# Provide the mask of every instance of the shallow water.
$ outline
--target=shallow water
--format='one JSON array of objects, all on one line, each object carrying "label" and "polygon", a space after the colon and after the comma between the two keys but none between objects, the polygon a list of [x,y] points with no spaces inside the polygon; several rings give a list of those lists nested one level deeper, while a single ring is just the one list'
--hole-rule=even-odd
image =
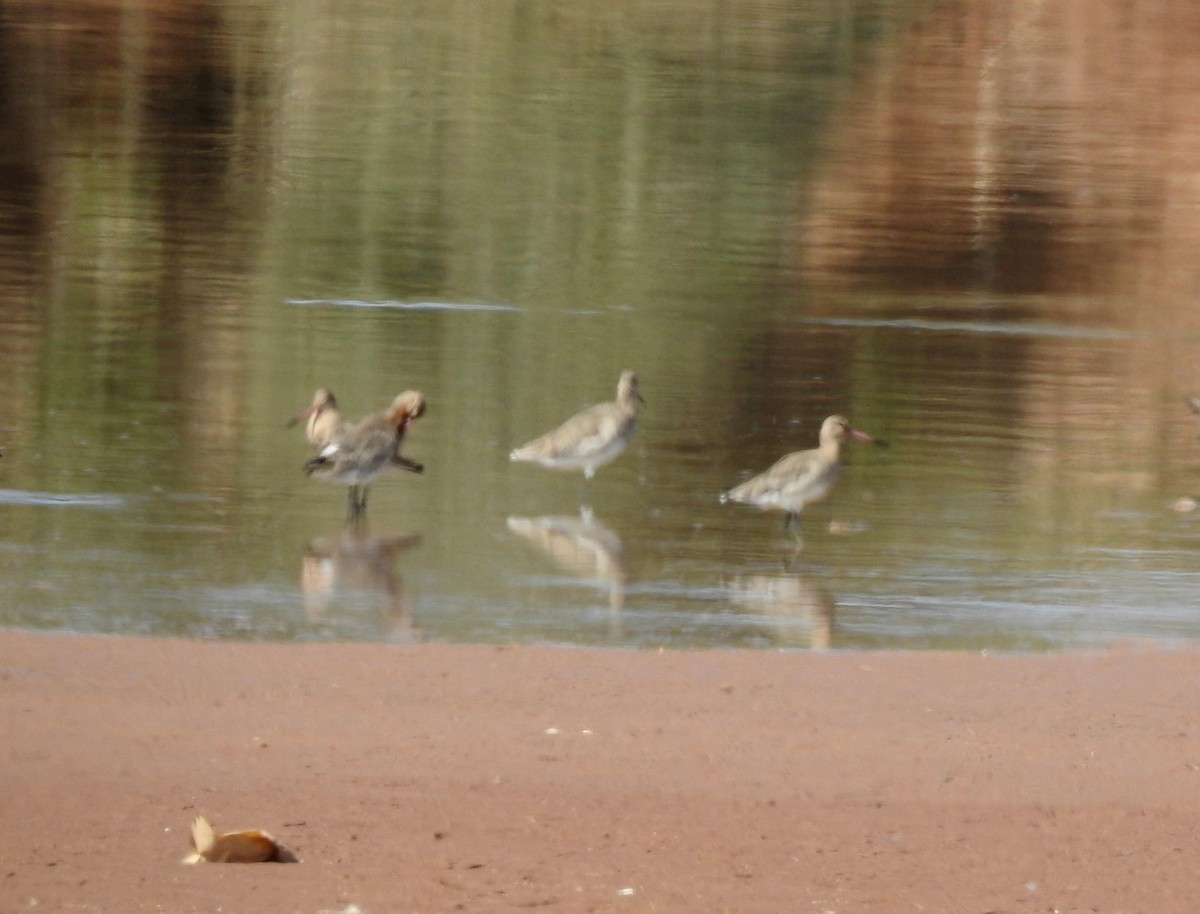
[{"label": "shallow water", "polygon": [[[434,8],[401,17],[387,4],[191,6],[191,16],[164,17],[157,7],[109,17],[103,5],[26,10],[7,39],[24,104],[7,106],[10,134],[29,138],[0,183],[0,447],[0,624],[12,627],[217,638],[520,641],[635,646],[1052,649],[1119,643],[1188,644],[1200,636],[1195,541],[1200,512],[1174,510],[1179,499],[1200,493],[1200,422],[1182,399],[1200,390],[1193,144],[1200,66],[1171,39],[1200,15],[1150,2],[1134,21],[1108,21],[1113,0],[1078,21],[1007,4],[649,4],[622,10],[499,5],[486,12]],[[428,472],[390,476],[373,485],[366,529],[345,529],[343,490],[304,478],[302,433],[284,424],[324,385],[354,417],[382,408],[401,388],[420,387],[430,404],[405,448]],[[777,515],[717,502],[717,495],[792,450],[814,446],[821,419],[837,411],[892,446],[852,446],[838,490],[803,516],[799,551]],[[592,481],[508,461],[507,452],[592,402],[611,398],[621,369],[637,369],[647,402],[633,446]],[[1130,83],[1129,42],[1158,49]]]}]

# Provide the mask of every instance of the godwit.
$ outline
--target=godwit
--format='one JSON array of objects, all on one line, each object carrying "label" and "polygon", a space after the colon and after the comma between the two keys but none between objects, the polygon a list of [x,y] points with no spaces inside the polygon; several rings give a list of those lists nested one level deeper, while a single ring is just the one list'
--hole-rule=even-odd
[{"label": "godwit", "polygon": [[306,419],[306,438],[317,451],[321,451],[332,443],[349,424],[348,420],[339,411],[336,399],[332,391],[326,388],[320,388],[316,392],[310,405],[294,417],[288,424],[289,428]]},{"label": "godwit", "polygon": [[636,374],[625,370],[619,378],[616,400],[595,405],[577,414],[552,431],[511,452],[510,460],[534,462],[547,467],[563,469],[582,469],[586,480],[590,480],[597,469],[622,453],[634,433],[639,406],[644,401],[640,394]]},{"label": "godwit", "polygon": [[731,501],[754,505],[766,510],[773,509],[786,511],[784,529],[793,529],[797,518],[806,505],[825,497],[837,481],[842,465],[841,447],[846,440],[885,444],[852,427],[844,417],[835,415],[824,420],[819,433],[819,447],[788,454],[762,473],[720,495],[720,503]]},{"label": "godwit", "polygon": [[387,410],[366,418],[356,425],[347,427],[304,466],[306,473],[317,478],[348,485],[348,503],[351,519],[358,519],[365,510],[369,483],[380,473],[390,468],[398,468],[417,473],[423,472],[425,466],[400,455],[399,449],[409,425],[425,411],[425,399],[419,391],[406,391],[396,397]]}]

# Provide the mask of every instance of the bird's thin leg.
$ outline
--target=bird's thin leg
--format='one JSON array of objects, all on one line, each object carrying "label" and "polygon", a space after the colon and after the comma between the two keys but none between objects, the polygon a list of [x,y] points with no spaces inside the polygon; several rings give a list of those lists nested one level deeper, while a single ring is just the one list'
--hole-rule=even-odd
[{"label": "bird's thin leg", "polygon": [[794,539],[797,553],[803,548],[803,540],[797,514],[794,512],[788,512],[786,516],[784,527],[785,531],[790,531]]},{"label": "bird's thin leg", "polygon": [[418,474],[423,473],[425,468],[423,464],[397,454],[394,461],[395,465],[401,468]]},{"label": "bird's thin leg", "polygon": [[347,526],[357,526],[365,516],[366,500],[366,488],[356,485],[352,485],[348,488],[347,499]]}]

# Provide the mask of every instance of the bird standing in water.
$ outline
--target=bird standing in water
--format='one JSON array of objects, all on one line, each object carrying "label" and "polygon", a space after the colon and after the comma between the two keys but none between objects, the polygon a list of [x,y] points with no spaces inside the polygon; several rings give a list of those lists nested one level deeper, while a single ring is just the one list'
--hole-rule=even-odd
[{"label": "bird standing in water", "polygon": [[359,520],[365,512],[368,486],[382,472],[393,467],[419,473],[424,472],[424,466],[401,455],[399,449],[410,424],[425,412],[425,400],[421,392],[409,390],[397,396],[387,410],[367,417],[356,425],[347,425],[314,457],[304,465],[305,473],[316,478],[348,485],[348,504],[350,520]]},{"label": "bird standing in water", "polygon": [[826,496],[837,482],[842,466],[842,446],[848,439],[881,445],[886,444],[852,427],[844,417],[835,415],[825,419],[821,427],[818,448],[788,454],[762,473],[720,495],[720,502],[738,502],[753,505],[766,510],[774,509],[786,512],[784,527],[800,539],[795,522],[805,506]]},{"label": "bird standing in water", "polygon": [[634,432],[640,406],[644,401],[640,393],[636,373],[624,370],[619,379],[616,400],[597,404],[573,416],[557,428],[512,451],[510,460],[532,462],[556,469],[582,469],[586,480],[590,480],[598,468],[614,459],[623,452]]},{"label": "bird standing in water", "polygon": [[315,393],[311,404],[293,418],[288,424],[289,428],[302,421],[306,421],[306,437],[310,444],[319,452],[331,444],[350,424],[339,410],[336,399],[332,391],[326,388],[320,388]]}]

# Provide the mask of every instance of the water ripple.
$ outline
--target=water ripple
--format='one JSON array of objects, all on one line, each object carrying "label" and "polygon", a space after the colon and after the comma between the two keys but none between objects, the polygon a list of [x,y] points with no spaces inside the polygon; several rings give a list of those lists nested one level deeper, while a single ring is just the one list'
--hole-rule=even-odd
[{"label": "water ripple", "polygon": [[98,508],[120,508],[126,503],[125,497],[117,494],[105,493],[57,493],[30,491],[15,489],[0,489],[0,504],[29,505],[41,505]]},{"label": "water ripple", "polygon": [[906,317],[902,318],[859,318],[821,317],[817,318],[801,318],[797,322],[801,324],[836,327],[902,329],[946,332],[999,334],[1003,335],[1108,340],[1137,338],[1137,334],[1116,328],[1071,326],[1042,323],[1021,323],[1008,321],[952,320]]},{"label": "water ripple", "polygon": [[349,299],[287,299],[287,304],[299,306],[328,306],[370,309],[386,309],[420,311],[490,311],[515,312],[521,310],[514,305],[480,302],[437,302],[433,301],[407,302],[396,300],[368,301]]}]

